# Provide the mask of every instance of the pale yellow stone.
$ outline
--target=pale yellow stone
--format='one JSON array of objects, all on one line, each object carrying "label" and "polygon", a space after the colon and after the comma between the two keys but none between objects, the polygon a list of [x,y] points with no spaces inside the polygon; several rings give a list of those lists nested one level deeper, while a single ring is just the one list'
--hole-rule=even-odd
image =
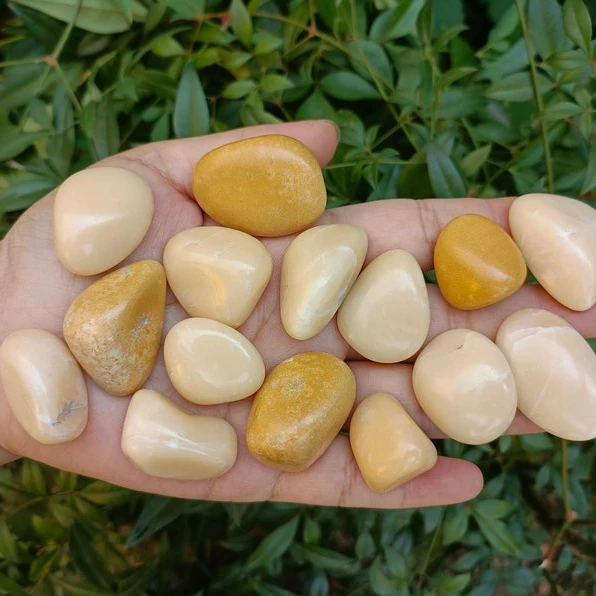
[{"label": "pale yellow stone", "polygon": [[113,395],[120,396],[130,395],[142,386],[151,373],[159,350],[164,321],[166,289],[165,270],[157,261],[146,260],[133,263],[108,274],[92,284],[75,299],[66,313],[63,325],[63,333],[70,350],[84,369],[102,389]]},{"label": "pale yellow stone", "polygon": [[193,317],[201,317],[213,319],[237,328],[245,322],[254,309],[269,281],[272,271],[272,258],[266,247],[258,240],[240,231],[214,226],[187,229],[171,238],[164,250],[163,261],[170,287],[183,308]]},{"label": "pale yellow stone", "polygon": [[550,433],[568,440],[581,441],[596,438],[596,356],[589,345],[577,331],[560,317],[548,311],[539,309],[527,309],[516,312],[504,320],[497,333],[496,342],[509,361],[518,391],[518,407],[530,420]]},{"label": "pale yellow stone", "polygon": [[280,299],[282,322],[287,333],[295,339],[306,340],[318,334],[331,320],[358,276],[367,253],[368,239],[366,232],[360,228],[344,224],[334,224],[315,227],[305,231],[295,238],[286,251],[282,265]]},{"label": "pale yellow stone", "polygon": [[62,263],[70,272],[80,275],[92,275],[104,272],[118,264],[133,252],[147,233],[153,217],[154,203],[151,188],[145,180],[133,172],[122,168],[102,166],[86,169],[71,176],[59,187],[54,200],[54,241],[57,254]]},{"label": "pale yellow stone", "polygon": [[261,387],[265,376],[265,367],[261,356],[252,343],[236,330],[222,323],[204,318],[190,318],[177,323],[167,334],[164,346],[164,353],[166,369],[172,383],[178,392],[186,399],[194,403],[205,405],[232,402],[251,396]]},{"label": "pale yellow stone", "polygon": [[124,453],[133,464],[146,474],[156,477],[180,480],[199,480],[212,479],[222,475],[232,468],[237,458],[237,435],[232,426],[225,420],[210,416],[192,415],[187,413],[156,391],[141,389],[134,394],[128,408],[123,428],[121,446]]},{"label": "pale yellow stone", "polygon": [[316,158],[304,144],[291,137],[280,135],[266,135],[241,140],[214,149],[201,158],[194,169],[192,184],[194,196],[202,209],[220,225],[244,231],[254,236],[276,237],[300,232],[313,224],[322,214],[326,205],[326,190],[321,168]]},{"label": "pale yellow stone", "polygon": [[512,373],[506,358],[495,344],[483,335],[468,329],[453,329],[439,335],[428,344],[417,357],[413,370],[412,383],[417,400],[429,419],[448,436],[462,443],[473,444],[487,443],[501,436],[511,424],[517,408],[517,393]]},{"label": "pale yellow stone", "polygon": [[376,492],[382,493],[400,486],[434,467],[437,460],[437,453],[433,444],[394,397],[385,393],[376,393],[365,398],[357,407],[352,417],[350,427],[350,443],[358,466],[367,485]]},{"label": "pale yellow stone", "polygon": [[406,250],[396,249],[382,254],[372,261],[361,273],[338,311],[337,322],[340,333],[351,347],[367,359],[382,363],[393,363],[408,359],[420,349],[428,334],[430,323],[430,311],[428,295],[422,271],[415,258]]},{"label": "pale yellow stone", "polygon": [[580,201],[561,196],[544,194],[529,194],[516,198],[510,207],[509,222],[513,238],[521,250],[530,270],[545,290],[556,300],[568,308],[578,311],[589,310],[596,302],[596,210]]},{"label": "pale yellow stone", "polygon": [[354,404],[356,387],[354,375],[346,363],[330,354],[318,352],[309,352],[299,354],[283,362],[271,371],[254,399],[247,423],[246,438],[248,449],[255,458],[273,468],[290,472],[299,472],[309,467],[324,453],[343,426]]},{"label": "pale yellow stone", "polygon": [[40,443],[53,444],[71,441],[81,434],[87,424],[88,414],[88,399],[86,386],[82,371],[63,341],[47,331],[36,329],[24,329],[14,332],[6,337],[0,348],[0,376],[7,401],[15,417],[28,434]]}]

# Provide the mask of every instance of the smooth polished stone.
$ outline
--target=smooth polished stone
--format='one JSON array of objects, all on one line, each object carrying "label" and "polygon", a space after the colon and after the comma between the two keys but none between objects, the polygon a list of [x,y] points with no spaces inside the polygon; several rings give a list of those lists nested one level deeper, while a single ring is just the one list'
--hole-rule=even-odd
[{"label": "smooth polished stone", "polygon": [[164,353],[166,369],[172,383],[178,392],[186,399],[194,403],[206,405],[233,402],[253,395],[261,386],[265,377],[265,367],[261,356],[252,343],[238,331],[222,323],[204,318],[190,318],[182,321],[173,326],[167,335],[164,346]]},{"label": "smooth polished stone", "polygon": [[315,227],[305,231],[295,238],[286,251],[282,265],[280,299],[282,322],[287,333],[294,339],[304,340],[314,337],[330,322],[359,274],[366,256],[368,245],[368,238],[366,232],[360,228],[345,224],[333,224]]},{"label": "smooth polished stone", "polygon": [[54,200],[54,241],[56,251],[61,262],[70,272],[80,275],[92,275],[104,272],[117,265],[132,253],[146,235],[152,220],[154,209],[153,193],[145,180],[133,172],[122,168],[102,166],[83,170],[71,176],[59,187]]},{"label": "smooth polished stone", "polygon": [[84,369],[103,390],[116,396],[130,395],[141,387],[152,371],[159,349],[164,321],[166,286],[165,272],[160,263],[149,259],[133,263],[110,273],[92,284],[73,301],[64,319],[63,333],[70,350]]},{"label": "smooth polished stone", "polygon": [[562,318],[548,311],[539,309],[526,309],[517,312],[506,318],[498,330],[496,342],[509,361],[518,391],[518,407],[530,420],[550,433],[568,440],[581,441],[596,438],[596,355],[580,334]]},{"label": "smooth polished stone", "polygon": [[412,377],[413,388],[418,402],[430,420],[449,437],[465,444],[478,444],[487,443],[501,436],[510,425],[515,415],[517,406],[517,393],[512,373],[506,358],[496,345],[483,335],[468,329],[452,329],[434,338],[419,354],[414,365]]},{"label": "smooth polished stone", "polygon": [[357,464],[366,483],[373,491],[381,493],[396,488],[432,468],[437,460],[437,452],[432,442],[415,423],[402,406],[393,396],[385,393],[376,393],[367,397],[358,405],[352,417],[350,427],[350,442]]},{"label": "smooth polished stone", "polygon": [[222,227],[211,226],[188,229],[172,237],[165,247],[163,261],[169,285],[183,308],[193,317],[201,317],[213,319],[237,328],[245,322],[254,309],[269,281],[272,271],[272,258],[266,247],[258,240],[243,232]]},{"label": "smooth polished stone", "polygon": [[544,194],[527,194],[519,197],[513,201],[509,213],[509,222],[514,240],[520,248],[532,273],[546,291],[558,302],[570,309],[578,311],[586,311],[596,304],[596,210],[580,201],[561,196]]},{"label": "smooth polished stone", "polygon": [[428,334],[430,323],[430,311],[428,295],[422,271],[415,258],[406,250],[396,249],[382,254],[372,261],[361,273],[338,311],[337,322],[340,333],[351,347],[367,359],[382,363],[393,363],[405,360],[412,356],[420,349]]},{"label": "smooth polished stone", "polygon": [[305,352],[297,355],[281,363],[268,374],[262,387],[255,396],[247,423],[246,438],[248,449],[254,457],[266,465],[283,471],[299,472],[309,467],[322,455],[342,428],[354,404],[356,387],[355,378],[349,367],[341,360],[329,354],[318,352]]},{"label": "smooth polished stone", "polygon": [[199,480],[212,479],[220,476],[233,467],[237,457],[237,435],[232,426],[225,420],[215,417],[189,414],[156,391],[141,389],[133,395],[128,408],[123,428],[121,444],[122,451],[133,464],[146,474],[156,477],[180,480]]},{"label": "smooth polished stone", "polygon": [[220,225],[240,230],[255,236],[276,237],[300,232],[314,223],[322,214],[326,205],[326,189],[321,170],[316,158],[305,145],[293,138],[280,135],[267,135],[242,140],[216,148],[204,156],[196,165],[193,177],[193,189],[194,195],[201,208]]},{"label": "smooth polished stone", "polygon": [[458,309],[467,310],[482,308],[503,300],[521,288],[527,276],[527,268],[521,252],[512,239],[503,229],[490,219],[475,214],[466,214],[451,220],[440,232],[434,250],[434,267],[438,285],[443,296],[450,305]]},{"label": "smooth polished stone", "polygon": [[15,417],[28,434],[40,443],[47,444],[55,444],[71,441],[81,434],[87,424],[88,414],[88,399],[86,386],[82,371],[63,341],[47,331],[36,329],[25,329],[14,332],[6,337],[0,348],[0,377],[8,403]]}]

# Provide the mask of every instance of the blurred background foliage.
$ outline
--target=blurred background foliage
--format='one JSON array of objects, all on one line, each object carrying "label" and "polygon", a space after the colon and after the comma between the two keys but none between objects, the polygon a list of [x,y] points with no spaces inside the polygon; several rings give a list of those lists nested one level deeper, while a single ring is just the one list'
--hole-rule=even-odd
[{"label": "blurred background foliage", "polygon": [[[488,197],[548,190],[592,201],[596,187],[596,144],[594,138],[595,47],[592,25],[596,7],[581,0],[231,0],[12,0],[0,7],[0,238],[20,213],[69,175],[94,161],[137,144],[260,123],[323,117],[335,120],[342,130],[337,155],[325,172],[330,205],[395,197]],[[593,595],[596,591],[596,443],[570,444],[542,435],[502,438],[487,446],[467,447],[451,441],[438,442],[443,453],[479,463],[487,484],[479,498],[466,505],[403,511],[344,510],[279,504],[225,504],[187,501],[143,495],[23,460],[0,470],[0,593],[61,595],[213,594],[266,596],[346,594],[354,595],[549,594]]]}]

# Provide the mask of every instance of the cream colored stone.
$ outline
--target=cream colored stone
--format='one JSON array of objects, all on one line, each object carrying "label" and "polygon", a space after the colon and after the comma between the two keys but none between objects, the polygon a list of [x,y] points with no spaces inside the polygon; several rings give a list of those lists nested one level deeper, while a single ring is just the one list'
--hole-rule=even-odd
[{"label": "cream colored stone", "polygon": [[579,441],[596,438],[596,356],[588,344],[577,331],[559,316],[541,309],[525,309],[511,315],[501,324],[495,341],[507,358],[512,369],[518,392],[518,407],[530,420],[550,433],[565,439]]},{"label": "cream colored stone", "polygon": [[54,199],[54,241],[57,255],[67,270],[79,275],[92,275],[104,272],[118,264],[133,252],[147,233],[152,220],[154,208],[153,195],[151,189],[145,180],[133,172],[122,168],[101,166],[87,169],[70,176],[59,188]]},{"label": "cream colored stone", "polygon": [[231,402],[243,399],[255,393],[262,385],[265,375],[264,363],[258,351],[250,341],[237,331],[223,323],[203,318],[190,318],[182,321],[172,327],[165,339],[164,350],[166,369],[173,385],[182,396],[191,402],[204,405]]},{"label": "cream colored stone", "polygon": [[8,403],[15,417],[28,434],[40,443],[53,444],[71,441],[81,434],[87,424],[88,412],[88,399],[86,385],[81,369],[63,341],[47,331],[36,329],[25,329],[14,332],[6,337],[0,348],[0,377]]},{"label": "cream colored stone", "polygon": [[589,310],[596,302],[596,210],[580,201],[560,196],[544,194],[529,194],[519,197],[512,203],[509,214],[509,222],[513,238],[521,250],[530,270],[546,291],[559,302],[568,308],[578,311]]},{"label": "cream colored stone", "polygon": [[386,492],[403,484],[434,467],[437,460],[437,453],[433,444],[394,397],[385,393],[376,393],[365,398],[357,407],[352,417],[350,428],[350,443],[358,466],[367,485],[376,492]]},{"label": "cream colored stone", "polygon": [[517,406],[517,394],[512,373],[506,358],[494,343],[484,336],[474,331],[466,329],[452,329],[434,338],[417,357],[413,370],[412,383],[417,400],[429,419],[448,436],[462,443],[479,444],[490,442],[505,432],[514,418]]},{"label": "cream colored stone", "polygon": [[414,355],[420,349],[428,334],[430,322],[430,311],[428,295],[423,275],[419,265],[413,256],[405,250],[395,249],[382,254],[372,261],[361,273],[338,311],[337,322],[340,333],[352,348],[367,359],[382,363],[389,363],[403,361]]},{"label": "cream colored stone", "polygon": [[183,308],[193,317],[203,317],[216,320],[236,328],[244,323],[254,309],[269,281],[272,271],[272,259],[266,247],[258,240],[243,232],[222,227],[211,226],[188,229],[174,236],[166,245],[163,258],[169,285]]},{"label": "cream colored stone", "polygon": [[124,453],[133,464],[146,474],[157,477],[180,480],[202,480],[216,478],[228,471],[234,465],[237,455],[237,438],[235,430],[226,420],[210,416],[192,415],[187,413],[156,391],[142,389],[134,394],[129,405],[123,428],[121,446]]},{"label": "cream colored stone", "polygon": [[318,334],[331,320],[358,276],[367,253],[368,239],[365,231],[357,227],[344,224],[335,224],[315,227],[305,231],[295,238],[285,253],[281,275],[280,301],[282,322],[288,335],[299,340],[306,340]]}]

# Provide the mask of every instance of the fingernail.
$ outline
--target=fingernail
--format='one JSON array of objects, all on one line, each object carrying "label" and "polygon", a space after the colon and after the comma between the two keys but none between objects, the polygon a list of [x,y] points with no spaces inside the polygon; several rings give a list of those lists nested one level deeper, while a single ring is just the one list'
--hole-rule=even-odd
[{"label": "fingernail", "polygon": [[339,142],[341,137],[341,131],[339,126],[335,121],[328,119],[323,119],[322,121],[327,123],[333,126],[335,130],[336,134],[336,138],[337,142]]}]

